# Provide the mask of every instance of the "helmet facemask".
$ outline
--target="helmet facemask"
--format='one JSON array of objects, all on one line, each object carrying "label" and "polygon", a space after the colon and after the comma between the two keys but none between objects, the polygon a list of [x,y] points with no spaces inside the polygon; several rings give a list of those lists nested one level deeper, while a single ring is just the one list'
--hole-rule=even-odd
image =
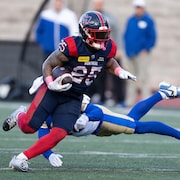
[{"label": "helmet facemask", "polygon": [[110,29],[105,26],[103,27],[101,27],[98,29],[85,28],[83,29],[84,33],[85,34],[87,38],[85,40],[86,43],[90,46],[94,48],[99,50],[100,49],[104,50],[106,49],[105,45],[108,40],[109,40],[110,36]]}]

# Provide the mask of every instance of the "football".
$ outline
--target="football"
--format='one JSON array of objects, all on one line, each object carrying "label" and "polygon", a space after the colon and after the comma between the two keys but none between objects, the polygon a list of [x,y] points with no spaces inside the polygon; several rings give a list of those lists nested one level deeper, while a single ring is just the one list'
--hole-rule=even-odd
[{"label": "football", "polygon": [[62,67],[58,66],[54,68],[52,72],[53,77],[56,78],[60,76],[62,77],[59,82],[61,85],[69,83],[73,84],[72,83],[73,77],[72,77],[70,69],[67,67]]}]

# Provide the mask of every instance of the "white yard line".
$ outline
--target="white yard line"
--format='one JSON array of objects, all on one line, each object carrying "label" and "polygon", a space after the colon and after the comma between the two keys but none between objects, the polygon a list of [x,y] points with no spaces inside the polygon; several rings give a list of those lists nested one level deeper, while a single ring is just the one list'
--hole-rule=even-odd
[{"label": "white yard line", "polygon": [[[91,155],[106,156],[117,156],[121,158],[148,158],[167,159],[173,159],[180,158],[180,154],[176,154],[154,153],[156,154],[150,153],[124,153],[112,152],[96,151],[81,151],[79,152],[56,152],[64,155],[76,155],[83,156],[81,155],[87,156]],[[0,148],[0,152],[3,151],[3,153],[7,153],[11,152],[15,153],[23,151],[23,149],[19,148]]]}]

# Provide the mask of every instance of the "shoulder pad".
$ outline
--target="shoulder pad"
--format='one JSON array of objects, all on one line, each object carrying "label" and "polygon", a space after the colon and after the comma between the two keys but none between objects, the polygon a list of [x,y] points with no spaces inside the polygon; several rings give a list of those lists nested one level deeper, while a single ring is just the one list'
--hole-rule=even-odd
[{"label": "shoulder pad", "polygon": [[78,53],[76,43],[74,38],[72,37],[74,36],[70,36],[64,39],[64,40],[67,44],[68,45],[69,55],[72,56],[77,57],[78,55]]},{"label": "shoulder pad", "polygon": [[111,49],[107,57],[107,58],[111,58],[115,56],[117,50],[117,46],[115,42],[111,39],[109,40],[111,41],[107,42],[111,44]]}]

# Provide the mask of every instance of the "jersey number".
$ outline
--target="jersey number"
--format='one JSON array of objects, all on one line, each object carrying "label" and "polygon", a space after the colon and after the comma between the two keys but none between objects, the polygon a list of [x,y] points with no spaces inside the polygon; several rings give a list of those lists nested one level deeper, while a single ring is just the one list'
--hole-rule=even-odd
[{"label": "jersey number", "polygon": [[84,83],[88,86],[92,84],[94,80],[97,76],[97,74],[101,71],[102,67],[92,66],[90,71],[88,74],[88,68],[87,70],[86,66],[77,66],[75,67],[74,67],[72,72],[73,80],[75,83],[80,84],[84,81]]}]

